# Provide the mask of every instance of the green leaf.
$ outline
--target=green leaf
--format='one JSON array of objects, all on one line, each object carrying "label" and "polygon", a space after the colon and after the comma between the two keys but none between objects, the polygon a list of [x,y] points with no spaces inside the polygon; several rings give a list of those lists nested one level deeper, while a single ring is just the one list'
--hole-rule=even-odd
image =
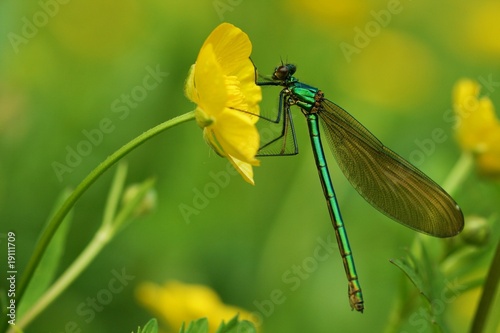
[{"label": "green leaf", "polygon": [[[407,252],[407,257],[389,261],[402,270],[418,290],[425,300],[427,304],[426,309],[430,321],[434,326],[434,330],[447,333],[448,329],[443,317],[444,316],[442,295],[444,290],[447,288],[446,283],[446,279],[438,268],[435,260],[430,256],[426,246],[419,242],[417,244],[418,248],[413,248],[413,252]],[[414,253],[415,252],[419,253],[418,260]]]},{"label": "green leaf", "polygon": [[[237,315],[227,323],[222,322],[218,329],[215,333],[257,333],[256,329],[253,323],[249,321],[244,320],[240,321],[238,318],[238,315]],[[208,325],[208,321],[205,317],[197,320],[190,323],[187,329],[185,329],[185,325],[183,324],[179,332],[180,333],[207,333],[209,328]]]},{"label": "green leaf", "polygon": [[[35,271],[30,283],[27,288],[17,313],[20,318],[30,309],[49,287],[53,281],[63,253],[70,224],[73,215],[71,210],[66,216],[62,223],[59,227],[47,248],[38,266]],[[62,192],[53,208],[53,210],[50,216],[52,216],[72,192],[68,188]]]},{"label": "green leaf", "polygon": [[153,318],[148,321],[148,322],[141,331],[140,327],[137,332],[138,333],[158,333],[158,324],[156,319],[154,318]]},{"label": "green leaf", "polygon": [[256,333],[256,329],[253,324],[252,322],[244,320],[240,321],[238,319],[238,315],[237,315],[232,319],[227,323],[227,324],[223,322],[218,329],[216,333]]},{"label": "green leaf", "polygon": [[202,318],[195,321],[190,322],[189,326],[185,330],[184,325],[181,328],[180,333],[208,333],[209,328],[208,325],[208,321],[206,318]]},{"label": "green leaf", "polygon": [[222,322],[218,329],[216,333],[227,333],[231,331],[233,327],[235,327],[238,323],[238,315],[235,316],[235,317],[230,320],[227,324],[224,322]]},{"label": "green leaf", "polygon": [[411,255],[409,253],[407,258],[391,259],[390,262],[402,270],[419,291],[423,295],[429,300],[429,291],[426,287],[423,280],[419,274],[415,264]]}]

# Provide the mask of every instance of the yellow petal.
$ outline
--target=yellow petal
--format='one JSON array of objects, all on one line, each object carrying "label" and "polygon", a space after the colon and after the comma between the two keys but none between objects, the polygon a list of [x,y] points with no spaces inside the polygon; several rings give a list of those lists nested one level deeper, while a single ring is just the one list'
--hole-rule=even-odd
[{"label": "yellow petal", "polygon": [[496,116],[493,104],[488,97],[483,97],[479,98],[480,87],[479,83],[466,79],[462,79],[456,84],[453,95],[455,112],[459,117],[456,134],[462,149],[475,153],[478,170],[484,175],[492,177],[500,177],[500,123]]},{"label": "yellow petal", "polygon": [[471,150],[475,152],[479,152],[483,150],[486,143],[493,132],[495,132],[500,125],[496,117],[493,105],[490,99],[486,97],[479,98],[480,85],[476,82],[468,79],[462,79],[456,85],[454,91],[454,105],[455,111],[459,119],[457,127],[457,138],[459,142],[464,150]]},{"label": "yellow petal", "polygon": [[204,46],[211,45],[224,74],[228,76],[234,76],[238,78],[241,92],[245,98],[245,102],[249,105],[243,110],[255,114],[259,114],[259,109],[257,104],[262,100],[261,88],[255,84],[255,68],[250,58],[252,47],[251,43],[247,35],[238,28],[228,23],[223,23],[216,28],[210,35],[205,42]]},{"label": "yellow petal", "polygon": [[218,113],[222,112],[227,101],[227,95],[224,76],[220,66],[217,61],[211,45],[207,45],[201,49],[196,63],[194,77],[194,86],[197,92],[199,101],[198,105],[206,114],[216,116]]},{"label": "yellow petal", "polygon": [[[255,70],[252,63],[250,61],[237,73],[240,83],[240,89],[245,98],[246,103],[247,107],[246,111],[254,114],[259,115],[260,111],[258,103],[260,103],[262,99],[261,87],[255,84]],[[259,119],[255,116],[255,122]]]},{"label": "yellow petal", "polygon": [[484,145],[485,151],[478,156],[477,159],[478,169],[483,175],[496,178],[500,177],[500,126],[498,126],[495,131],[490,134]]},{"label": "yellow petal", "polygon": [[222,23],[209,35],[202,48],[210,44],[212,44],[218,61],[222,66],[225,75],[234,75],[246,61],[248,61],[251,53],[252,47],[251,43],[247,35],[240,29],[229,23]]},{"label": "yellow petal", "polygon": [[206,142],[218,155],[222,157],[226,157],[227,155],[224,151],[217,139],[214,130],[210,127],[206,127],[204,130],[204,138]]},{"label": "yellow petal", "polygon": [[256,86],[255,83],[252,83],[253,86],[258,88],[250,92],[252,94],[256,94],[259,96],[253,96],[245,95],[242,88],[246,88],[248,92],[251,89],[242,85],[238,77],[234,76],[226,76],[225,81],[228,94],[228,100],[226,106],[235,110],[236,111],[242,111],[254,124],[260,119],[256,116],[252,116],[252,114],[259,114],[259,108],[257,103],[260,102],[261,98],[260,87]]},{"label": "yellow petal", "polygon": [[252,51],[252,43],[245,33],[231,24],[227,23],[221,23],[210,35],[206,40],[204,45],[213,45],[213,49],[216,56],[217,60],[221,65],[222,70],[225,75],[237,77],[241,85],[240,89],[245,98],[248,107],[244,110],[255,114],[259,114],[259,108],[257,104],[262,100],[261,88],[255,84],[255,67],[250,59],[250,55]]},{"label": "yellow petal", "polygon": [[251,164],[250,166],[250,164],[237,159],[229,155],[227,157],[230,162],[233,166],[240,174],[243,178],[244,180],[253,185],[255,185],[255,183],[253,177],[253,169]]},{"label": "yellow petal", "polygon": [[191,284],[186,284],[176,281],[170,281],[162,285],[158,285],[151,283],[141,283],[136,291],[137,300],[157,316],[162,322],[167,323],[169,327],[176,331],[180,328],[183,322],[189,322],[204,317],[208,319],[210,328],[209,332],[214,333],[222,321],[227,322],[237,314],[240,314],[240,319],[246,319],[257,323],[258,319],[250,313],[243,309],[233,306],[224,304],[215,291],[208,287],[201,285]]},{"label": "yellow petal", "polygon": [[456,106],[463,107],[464,102],[468,100],[469,98],[478,96],[480,87],[478,83],[472,80],[468,79],[460,79],[455,85],[453,92],[453,100]]},{"label": "yellow petal", "polygon": [[242,92],[240,88],[240,82],[236,76],[225,76],[225,83],[227,91],[228,97],[226,106],[233,109],[241,111],[247,111],[247,106],[245,97]]},{"label": "yellow petal", "polygon": [[[240,69],[236,74],[227,79],[237,79],[237,84],[239,89],[239,93],[244,97],[244,105],[236,108],[254,114],[259,115],[260,110],[259,109],[258,103],[260,103],[262,99],[261,87],[256,85],[255,80],[255,70],[250,60],[248,58],[248,62],[243,66]],[[256,116],[255,123],[258,119]]]},{"label": "yellow petal", "polygon": [[190,100],[196,104],[199,100],[197,93],[195,89],[194,78],[195,68],[195,64],[193,64],[190,68],[188,74],[185,84],[184,92],[186,97]]},{"label": "yellow petal", "polygon": [[226,154],[253,165],[258,165],[259,163],[255,156],[259,147],[259,133],[249,118],[247,114],[229,109],[227,109],[219,115],[216,122],[212,125],[218,142]]}]

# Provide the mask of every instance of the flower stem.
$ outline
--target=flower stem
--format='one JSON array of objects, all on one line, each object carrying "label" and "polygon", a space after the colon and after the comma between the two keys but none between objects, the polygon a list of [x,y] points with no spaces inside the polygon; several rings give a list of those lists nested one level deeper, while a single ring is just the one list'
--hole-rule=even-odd
[{"label": "flower stem", "polygon": [[483,289],[480,301],[476,311],[471,330],[471,333],[478,333],[483,332],[487,321],[487,318],[493,304],[494,299],[497,292],[497,289],[500,282],[500,242],[498,242],[496,248],[495,254],[490,266],[490,268]]},{"label": "flower stem", "polygon": [[103,224],[89,244],[80,255],[65,272],[49,289],[22,318],[16,326],[18,326],[22,328],[29,324],[37,315],[66,289],[68,285],[72,283],[89,264],[109,241],[113,236],[117,229]]},{"label": "flower stem", "polygon": [[[64,291],[88,266],[97,256],[104,247],[112,240],[119,230],[121,230],[126,220],[131,218],[133,212],[137,207],[155,183],[154,179],[150,179],[141,184],[135,197],[126,205],[121,210],[112,221],[106,221],[106,218],[114,214],[122,192],[126,174],[126,167],[124,163],[119,163],[117,171],[108,198],[107,205],[105,211],[108,212],[113,211],[112,213],[104,215],[103,222],[90,242],[84,250],[63,274],[59,278],[40,298],[28,312],[21,319],[15,327],[24,328],[34,319]],[[14,333],[13,326],[7,333]]]},{"label": "flower stem", "polygon": [[103,216],[102,225],[111,225],[115,216],[123,190],[124,185],[126,180],[127,170],[128,168],[126,163],[122,161],[117,166],[116,173],[110,189],[106,203],[104,212]]},{"label": "flower stem", "polygon": [[[113,153],[94,169],[90,173],[75,189],[52,218],[44,230],[36,246],[33,254],[29,261],[18,286],[16,301],[19,304],[24,293],[50,241],[66,215],[85,191],[108,169],[124,156],[143,143],[160,133],[174,126],[190,120],[194,120],[194,111],[192,111],[169,120],[154,127],[148,130],[132,140]],[[4,331],[8,323],[7,316],[4,320],[0,331]]]},{"label": "flower stem", "polygon": [[[119,201],[119,197],[122,192],[126,177],[127,169],[126,163],[122,162],[118,165],[108,198],[102,223],[91,241],[85,249],[71,265],[59,278],[37,301],[22,317],[15,327],[24,328],[34,319],[66,289],[80,274],[97,255],[104,246],[110,241],[114,234],[114,230],[112,224],[112,220],[116,210]],[[14,333],[13,326],[6,333]]]},{"label": "flower stem", "polygon": [[444,182],[442,187],[451,195],[454,194],[458,187],[463,183],[464,179],[470,171],[473,165],[473,157],[471,153],[463,152],[453,168]]}]

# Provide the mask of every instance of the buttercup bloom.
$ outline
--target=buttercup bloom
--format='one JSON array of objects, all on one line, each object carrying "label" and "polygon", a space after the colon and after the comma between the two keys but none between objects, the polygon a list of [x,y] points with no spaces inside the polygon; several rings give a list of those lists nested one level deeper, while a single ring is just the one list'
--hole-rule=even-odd
[{"label": "buttercup bloom", "polygon": [[455,86],[453,95],[454,109],[458,120],[456,128],[456,133],[457,139],[463,150],[474,153],[479,171],[487,176],[500,177],[500,122],[496,116],[493,104],[488,97],[479,97],[480,85],[475,81],[467,79],[461,79]]},{"label": "buttercup bloom", "polygon": [[142,283],[138,288],[136,294],[140,303],[150,310],[162,321],[168,324],[172,330],[177,333],[183,322],[188,323],[194,320],[206,317],[209,323],[209,332],[214,333],[222,321],[229,322],[235,315],[239,314],[239,319],[257,322],[256,318],[246,311],[237,307],[224,304],[213,290],[203,285],[192,285],[186,284],[176,281],[170,281],[161,286],[151,283]]},{"label": "buttercup bloom", "polygon": [[185,95],[197,105],[195,113],[198,125],[202,128],[205,140],[220,156],[227,157],[232,164],[248,183],[254,184],[252,166],[259,166],[259,161],[255,158],[259,145],[259,135],[255,125],[258,119],[259,111],[258,104],[262,98],[260,87],[255,84],[255,69],[249,57],[251,53],[252,45],[247,35],[239,29],[229,23],[223,23],[212,32],[202,46],[195,64],[191,66],[185,87]]}]

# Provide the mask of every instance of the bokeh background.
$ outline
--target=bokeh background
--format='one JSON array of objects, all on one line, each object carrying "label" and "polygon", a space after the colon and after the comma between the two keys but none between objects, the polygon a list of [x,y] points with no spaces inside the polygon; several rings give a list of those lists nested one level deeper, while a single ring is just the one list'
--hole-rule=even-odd
[{"label": "bokeh background", "polygon": [[[222,21],[233,23],[248,34],[253,44],[252,58],[262,75],[270,74],[282,60],[297,64],[297,78],[323,90],[328,98],[343,106],[388,146],[418,166],[438,183],[442,183],[461,154],[454,138],[451,94],[454,83],[463,76],[478,80],[495,105],[500,106],[500,85],[487,85],[483,82],[500,82],[500,2],[487,0],[475,1],[305,1],[221,0],[217,1],[125,0],[20,2],[11,0],[0,3],[0,218],[2,231],[16,231],[18,268],[25,265],[56,198],[64,188],[76,186],[102,159],[150,127],[195,108],[183,95],[184,80],[205,38]],[[319,239],[334,238],[310,148],[305,123],[298,115],[295,122],[301,153],[294,157],[262,158],[260,167],[255,169],[255,187],[244,182],[240,176],[232,176],[201,206],[195,207],[198,192],[212,186],[215,174],[225,173],[228,161],[217,157],[204,142],[200,130],[193,121],[167,131],[128,155],[129,184],[156,176],[158,201],[155,211],[125,228],[66,292],[33,323],[27,332],[64,332],[66,321],[74,321],[83,332],[130,332],[153,316],[137,302],[134,290],[143,280],[159,283],[172,279],[213,287],[225,303],[236,305],[251,312],[258,311],[257,303],[270,299],[273,290],[282,290],[285,300],[264,317],[264,332],[383,332],[403,276],[387,259],[401,257],[416,235],[371,208],[348,183],[331,159],[330,168],[352,246],[365,297],[366,312],[361,315],[351,311],[347,299],[347,288],[340,256],[335,252],[322,262],[292,291],[283,278],[284,273],[313,255]],[[87,243],[99,225],[113,172],[112,168],[77,203],[61,270],[70,264]],[[454,196],[466,215],[490,216],[499,207],[500,184],[471,174]],[[89,322],[75,312],[79,305],[107,286],[114,270],[123,270],[136,278]],[[77,147],[107,117],[114,128],[63,174],[54,171],[54,162],[65,164],[68,151]],[[473,310],[473,301],[450,306],[452,327],[456,332],[465,332]],[[279,88],[265,88],[262,109],[276,110]],[[156,69],[164,73],[155,89],[142,89],[144,78]],[[429,149],[422,148],[434,129],[443,129],[446,138]],[[187,218],[179,208],[189,206],[198,210]],[[417,331],[408,324],[407,332]]]}]

